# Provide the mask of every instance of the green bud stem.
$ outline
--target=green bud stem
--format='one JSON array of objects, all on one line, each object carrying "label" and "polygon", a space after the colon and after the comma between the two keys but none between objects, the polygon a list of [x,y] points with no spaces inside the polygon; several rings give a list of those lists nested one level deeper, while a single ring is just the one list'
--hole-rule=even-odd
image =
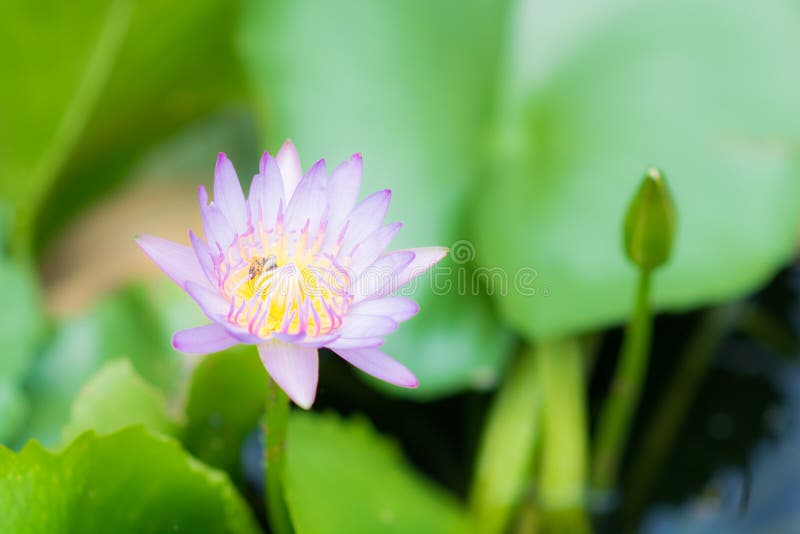
[{"label": "green bud stem", "polygon": [[630,495],[626,500],[623,520],[630,524],[641,511],[649,496],[672,445],[708,370],[723,340],[739,322],[748,307],[740,301],[707,311],[697,330],[690,340],[652,416],[648,416],[648,427],[642,438],[631,463],[630,475],[626,482],[626,487],[630,488]]},{"label": "green bud stem", "polygon": [[610,391],[601,411],[598,428],[598,433],[593,462],[592,483],[593,489],[600,491],[601,496],[614,489],[617,481],[620,461],[629,437],[631,425],[640,396],[647,367],[652,331],[652,319],[649,301],[651,271],[642,269],[640,275],[634,313],[626,332],[619,362],[612,382]]},{"label": "green bud stem", "polygon": [[507,530],[507,525],[512,514],[525,499],[526,487],[531,477],[532,462],[539,437],[539,425],[541,401],[541,393],[538,385],[536,356],[533,348],[527,347],[521,354],[496,396],[489,413],[481,441],[470,499],[470,506],[481,532],[485,534],[498,534]]},{"label": "green bud stem", "polygon": [[292,534],[293,530],[284,498],[282,484],[285,465],[285,448],[289,411],[290,407],[288,397],[272,378],[269,378],[269,388],[266,405],[266,413],[264,429],[264,460],[265,504],[271,531],[277,534]]},{"label": "green bud stem", "polygon": [[539,344],[537,348],[539,378],[543,396],[542,415],[542,438],[538,486],[538,500],[541,516],[541,527],[544,532],[567,532],[574,534],[591,532],[591,527],[585,510],[588,450],[587,440],[588,436],[585,391],[584,355],[577,340],[571,338]]}]

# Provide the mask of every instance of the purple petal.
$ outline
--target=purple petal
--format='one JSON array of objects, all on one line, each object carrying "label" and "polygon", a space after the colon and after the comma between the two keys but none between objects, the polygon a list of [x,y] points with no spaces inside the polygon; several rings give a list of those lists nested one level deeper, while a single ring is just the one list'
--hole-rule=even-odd
[{"label": "purple petal", "polygon": [[274,332],[271,337],[286,343],[290,343],[305,347],[318,348],[326,346],[340,338],[340,334],[337,332],[333,334],[318,336],[304,336],[299,338],[296,336],[279,332]]},{"label": "purple petal", "polygon": [[391,291],[398,289],[413,279],[429,270],[434,265],[450,253],[448,247],[417,247],[419,248],[405,249],[408,252],[413,252],[415,256],[413,261],[401,272],[397,280],[397,284]]},{"label": "purple petal", "polygon": [[371,300],[369,300],[357,303],[350,308],[350,313],[361,315],[374,315],[387,317],[399,323],[407,320],[416,315],[419,311],[419,305],[414,301],[408,298],[402,297],[385,297]]},{"label": "purple petal", "polygon": [[380,228],[374,232],[368,237],[357,245],[353,252],[349,266],[350,269],[355,276],[359,275],[368,267],[376,261],[378,257],[382,254],[402,227],[402,223],[397,222]]},{"label": "purple petal", "polygon": [[208,195],[205,187],[201,185],[198,189],[198,200],[200,205],[201,215],[205,236],[209,245],[215,245],[221,249],[227,248],[233,241],[235,237],[235,233],[226,217],[215,203],[208,203]]},{"label": "purple petal", "polygon": [[247,207],[242,189],[233,165],[224,153],[219,153],[215,169],[214,184],[214,202],[220,209],[237,233],[244,233],[247,228]]},{"label": "purple petal", "polygon": [[375,348],[366,348],[368,349],[336,350],[336,353],[351,364],[364,372],[386,382],[402,387],[410,388],[414,388],[418,387],[418,381],[414,374],[404,366],[380,350]]},{"label": "purple petal", "polygon": [[213,321],[220,323],[227,322],[225,318],[229,309],[229,303],[221,295],[207,287],[207,285],[202,285],[189,281],[183,286],[187,293],[195,300],[207,317]]},{"label": "purple petal", "polygon": [[415,254],[407,249],[386,254],[378,259],[357,278],[351,292],[355,297],[355,302],[371,297],[381,297],[389,295],[397,285],[398,280],[404,269],[414,261]]},{"label": "purple petal", "polygon": [[276,157],[277,164],[281,173],[286,199],[291,199],[295,189],[302,178],[302,169],[298,154],[291,140],[287,140],[279,151]]},{"label": "purple petal", "polygon": [[345,223],[347,228],[343,237],[340,250],[346,254],[350,252],[356,244],[362,241],[379,228],[382,224],[391,199],[391,190],[387,189],[374,193],[365,199],[354,208],[348,216]]},{"label": "purple petal", "polygon": [[259,354],[268,373],[296,404],[305,409],[309,409],[315,400],[318,379],[318,352],[316,348],[301,347],[277,341],[270,341],[258,345]]},{"label": "purple petal", "polygon": [[382,337],[397,330],[399,324],[389,317],[368,315],[361,315],[349,314],[344,318],[342,326],[336,331],[344,338],[353,338]]},{"label": "purple petal", "polygon": [[190,354],[207,354],[221,351],[226,349],[239,343],[238,340],[231,336],[226,329],[216,323],[178,331],[173,335],[172,342],[172,346],[179,351]]},{"label": "purple petal", "polygon": [[336,239],[347,216],[352,210],[355,205],[361,185],[363,165],[361,154],[355,154],[348,161],[341,164],[334,170],[330,178],[327,190],[329,210],[328,221],[328,227],[330,243]]},{"label": "purple petal", "polygon": [[252,221],[262,221],[265,230],[273,228],[277,219],[278,207],[284,199],[284,188],[277,162],[265,151],[260,163],[260,173],[253,178],[248,199]]},{"label": "purple petal", "polygon": [[308,221],[310,230],[315,237],[319,227],[321,219],[326,209],[326,190],[327,174],[325,160],[321,159],[316,163],[312,167],[299,183],[289,203],[286,213],[286,227],[290,230],[300,230]]},{"label": "purple petal", "polygon": [[385,342],[384,338],[380,337],[352,338],[344,338],[340,337],[332,342],[326,343],[324,346],[333,350],[342,349],[352,349],[371,348],[378,347],[384,344]]},{"label": "purple petal", "polygon": [[190,281],[207,286],[208,281],[195,253],[190,247],[157,237],[147,235],[143,235],[135,239],[137,243],[156,265],[164,271],[174,282],[183,287],[186,282]]},{"label": "purple petal", "polygon": [[215,273],[211,253],[206,243],[193,232],[190,229],[189,234],[191,243],[195,254],[201,267],[209,282],[213,286],[218,283]]}]

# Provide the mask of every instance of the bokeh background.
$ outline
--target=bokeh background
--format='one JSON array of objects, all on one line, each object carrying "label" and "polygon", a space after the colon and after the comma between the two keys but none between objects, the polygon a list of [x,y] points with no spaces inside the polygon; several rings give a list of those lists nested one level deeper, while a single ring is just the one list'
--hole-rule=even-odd
[{"label": "bokeh background", "polygon": [[[390,186],[395,194],[388,218],[405,222],[397,246],[460,245],[464,254],[446,260],[454,290],[436,295],[425,282],[415,292],[424,312],[389,338],[386,349],[418,374],[419,390],[397,390],[363,380],[331,358],[324,361],[320,408],[365,412],[379,429],[396,437],[413,463],[460,498],[465,495],[485,407],[521,345],[570,336],[591,336],[599,354],[589,381],[592,405],[603,394],[633,297],[636,275],[622,253],[620,221],[644,170],[654,164],[665,171],[679,215],[674,257],[655,279],[655,303],[661,313],[644,413],[681,381],[679,357],[711,314],[726,325],[705,349],[707,361],[681,394],[691,415],[667,441],[667,459],[633,513],[652,532],[791,530],[800,527],[800,441],[796,429],[800,372],[797,363],[797,255],[800,213],[800,4],[793,0],[763,2],[594,0],[590,1],[255,1],[82,0],[75,2],[5,0],[0,12],[0,442],[16,448],[32,437],[55,446],[70,418],[70,406],[88,378],[109,361],[125,359],[175,405],[184,401],[198,360],[174,353],[168,343],[173,330],[202,323],[201,312],[136,249],[133,238],[142,232],[188,242],[187,228],[200,229],[195,187],[210,183],[217,151],[229,154],[246,188],[263,150],[276,151],[286,137],[294,141],[306,168],[323,156],[331,167],[358,151],[365,157],[365,193]],[[209,429],[199,424],[186,437],[189,450],[241,477],[248,471],[239,448],[259,407],[249,406],[227,449],[208,450]],[[459,292],[459,279],[489,267],[512,277],[525,268],[533,273],[531,291],[502,291],[487,281]],[[640,435],[647,431],[647,417],[636,426]]]}]

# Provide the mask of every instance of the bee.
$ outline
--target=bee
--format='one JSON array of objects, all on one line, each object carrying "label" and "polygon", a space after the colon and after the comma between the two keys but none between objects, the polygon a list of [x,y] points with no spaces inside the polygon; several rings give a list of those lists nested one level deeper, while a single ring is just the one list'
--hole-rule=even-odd
[{"label": "bee", "polygon": [[254,256],[251,260],[249,266],[249,279],[252,280],[260,276],[265,272],[269,272],[277,268],[276,255],[270,255],[266,257]]}]

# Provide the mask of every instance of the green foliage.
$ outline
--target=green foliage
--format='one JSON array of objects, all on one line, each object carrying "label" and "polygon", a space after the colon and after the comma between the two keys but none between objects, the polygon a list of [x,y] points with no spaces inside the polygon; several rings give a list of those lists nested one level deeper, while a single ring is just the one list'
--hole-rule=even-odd
[{"label": "green foliage", "polygon": [[[528,337],[542,338],[599,328],[621,321],[628,314],[636,280],[620,249],[620,222],[642,166],[655,163],[667,171],[680,219],[680,232],[671,261],[658,275],[653,302],[659,309],[684,309],[737,297],[761,284],[795,253],[800,213],[797,157],[800,80],[796,51],[800,48],[800,16],[791,1],[751,4],[732,10],[726,2],[620,3],[600,14],[563,3],[544,8],[540,2],[527,2],[513,19],[515,38],[505,78],[507,84],[497,118],[498,138],[476,216],[476,248],[480,262],[514,273],[523,268],[536,268],[538,292],[533,296],[513,292],[496,302],[505,319]],[[537,35],[547,39],[548,45],[536,51]],[[558,27],[560,35],[554,37],[548,28]]]},{"label": "green foliage", "polygon": [[673,203],[661,172],[656,169],[651,169],[646,174],[628,209],[624,225],[624,239],[625,249],[629,259],[641,269],[648,271],[664,264],[669,258],[673,243],[675,231],[675,216]]},{"label": "green foliage", "polygon": [[[47,241],[77,209],[124,178],[130,165],[149,147],[189,121],[209,113],[242,91],[241,77],[230,37],[236,12],[221,0],[201,0],[187,4],[158,2],[154,0],[100,2],[89,0],[76,9],[61,2],[34,3],[12,0],[0,6],[0,48],[15,51],[0,58],[0,73],[13,82],[0,86],[0,121],[4,126],[0,134],[0,197],[12,207],[17,225],[16,246],[27,250],[35,216],[41,241]],[[58,177],[60,182],[45,211],[40,210]]]},{"label": "green foliage", "polygon": [[178,383],[184,358],[171,349],[168,341],[171,333],[163,327],[158,313],[142,287],[133,286],[107,298],[85,313],[56,325],[53,337],[32,369],[28,387],[31,397],[31,412],[24,434],[25,439],[33,437],[48,445],[59,443],[62,428],[70,419],[69,409],[84,383],[106,362],[122,358],[129,359],[138,373],[151,383],[167,392],[174,392]]},{"label": "green foliage", "polygon": [[535,456],[540,440],[542,393],[538,369],[537,354],[530,348],[521,354],[519,360],[509,373],[505,382],[495,398],[487,418],[481,441],[480,451],[476,461],[475,476],[470,497],[471,506],[483,533],[508,532],[508,523],[513,513],[523,505],[527,492]]},{"label": "green foliage", "polygon": [[0,531],[20,534],[99,533],[162,533],[166,532],[219,533],[254,533],[259,532],[248,509],[225,475],[194,460],[172,439],[151,434],[139,426],[105,436],[85,433],[60,453],[50,453],[36,442],[31,442],[18,454],[0,446],[0,500],[3,504],[3,512],[0,516]]},{"label": "green foliage", "polygon": [[[306,0],[269,3],[248,0],[244,5],[240,40],[244,65],[252,83],[272,147],[277,148],[285,137],[293,138],[307,167],[312,158],[326,156],[333,165],[357,151],[363,152],[365,165],[364,193],[392,186],[395,192],[388,218],[405,222],[396,246],[448,245],[464,237],[464,205],[478,174],[488,101],[492,98],[507,2],[429,2],[421,0],[399,3],[347,1],[323,4]],[[413,370],[421,381],[419,390],[390,390],[397,393],[425,397],[437,396],[475,385],[493,385],[507,358],[508,337],[489,311],[485,298],[457,288],[457,273],[462,267],[450,265],[450,275],[441,277],[453,287],[444,295],[434,295],[429,278],[420,280],[416,294],[425,317],[406,324],[386,341],[386,350]]]},{"label": "green foliage", "polygon": [[6,442],[19,431],[29,410],[28,402],[22,386],[35,357],[37,346],[43,330],[44,320],[39,301],[39,294],[32,272],[4,257],[0,251],[0,292],[3,304],[0,308],[0,443]]},{"label": "green foliage", "polygon": [[394,444],[377,434],[365,420],[341,420],[332,414],[322,415],[293,411],[289,420],[285,481],[286,499],[298,534],[321,534],[347,532],[426,532],[455,533],[472,532],[465,512],[452,497],[413,471]]},{"label": "green foliage", "polygon": [[6,378],[0,378],[0,443],[8,443],[24,426],[30,410],[29,402],[22,389],[18,384],[13,381]]},{"label": "green foliage", "polygon": [[183,439],[186,448],[196,456],[210,465],[224,469],[233,475],[239,473],[239,461],[242,444],[249,433],[256,427],[264,409],[268,386],[268,376],[254,346],[244,346],[204,357],[193,373],[186,410],[187,424]]},{"label": "green foliage", "polygon": [[9,203],[17,225],[19,241],[27,240],[35,210],[59,169],[75,145],[110,70],[130,17],[132,2],[125,0],[106,1],[90,0],[77,9],[72,4],[51,0],[33,3],[22,0],[9,0],[0,4],[0,49],[10,52],[0,55],[0,72],[6,83],[0,85],[0,183],[0,199]]},{"label": "green foliage", "polygon": [[165,435],[176,436],[179,426],[177,421],[168,414],[165,396],[139,376],[127,360],[117,360],[106,364],[83,386],[72,406],[72,413],[70,421],[63,431],[63,442],[67,443],[86,430],[92,430],[101,434],[107,434],[127,426],[141,424],[151,431]]},{"label": "green foliage", "polygon": [[[244,92],[239,65],[234,53],[232,32],[237,10],[223,0],[197,0],[190,2],[162,2],[158,0],[138,0],[134,4],[125,36],[103,90],[87,117],[85,130],[64,168],[59,181],[37,223],[40,243],[45,242],[80,208],[90,201],[99,197],[128,176],[130,168],[149,149],[191,121],[205,116]],[[207,157],[213,163],[213,152]]]}]

